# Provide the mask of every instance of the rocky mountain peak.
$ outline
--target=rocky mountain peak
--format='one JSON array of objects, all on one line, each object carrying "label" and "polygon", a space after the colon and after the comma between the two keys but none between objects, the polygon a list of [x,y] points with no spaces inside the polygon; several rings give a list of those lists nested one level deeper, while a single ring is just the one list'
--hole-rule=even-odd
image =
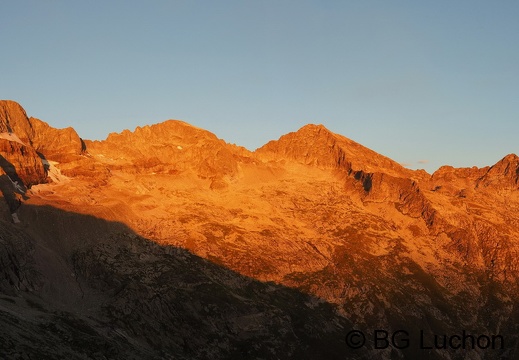
[{"label": "rocky mountain peak", "polygon": [[178,173],[188,171],[194,171],[200,178],[212,179],[214,184],[225,187],[224,177],[234,177],[238,172],[237,158],[243,154],[243,149],[226,143],[214,134],[208,131],[178,120],[170,120],[157,124],[138,127],[133,131],[125,130],[120,133],[112,133],[103,141],[87,142],[89,152],[99,160],[110,166],[133,168],[135,172],[150,171],[161,173]]},{"label": "rocky mountain peak", "polygon": [[490,167],[485,175],[479,179],[477,186],[480,187],[495,187],[503,189],[519,189],[519,157],[514,154],[509,154],[503,158],[494,165]]},{"label": "rocky mountain peak", "polygon": [[152,141],[154,143],[172,143],[177,142],[186,144],[191,143],[196,143],[202,139],[211,140],[218,140],[216,136],[208,131],[189,124],[183,121],[177,120],[169,120],[152,125],[140,126],[136,127],[134,131],[125,130],[120,133],[110,133],[106,141],[111,142],[130,142],[136,143]]},{"label": "rocky mountain peak", "polygon": [[505,157],[498,162],[498,164],[508,164],[513,166],[517,166],[519,163],[519,156],[513,153],[506,155]]},{"label": "rocky mountain peak", "polygon": [[13,134],[17,136],[24,145],[32,147],[42,157],[60,162],[70,160],[71,156],[78,155],[82,153],[86,150],[83,142],[74,129],[70,127],[63,129],[57,129],[52,127],[47,123],[36,118],[32,117],[28,117],[24,109],[17,102],[9,100],[0,100],[0,134],[4,133],[4,138],[7,139],[6,134]]},{"label": "rocky mountain peak", "polygon": [[519,157],[514,154],[509,154],[496,163],[496,164],[489,169],[489,174],[493,174],[497,175],[499,174],[509,178],[516,181],[519,174]]},{"label": "rocky mountain peak", "polygon": [[298,161],[304,164],[327,168],[336,168],[348,171],[383,172],[393,175],[400,176],[411,172],[392,160],[371,150],[344,136],[332,132],[322,125],[307,124],[297,131],[282,136],[277,140],[273,140],[256,150],[257,154],[270,160],[282,157]]},{"label": "rocky mountain peak", "polygon": [[[21,191],[25,191],[25,188],[35,184],[45,182],[46,177],[45,170],[39,155],[31,145],[31,140],[34,135],[34,130],[27,116],[25,111],[19,104],[14,101],[8,100],[0,100],[0,166],[2,169],[4,179],[0,185],[0,189],[5,198],[10,199],[17,186],[20,186]],[[9,206],[13,211],[13,200],[8,200]]]},{"label": "rocky mountain peak", "polygon": [[34,131],[25,111],[20,104],[11,100],[0,100],[0,133],[15,133],[22,142],[30,142],[30,140],[34,135]]},{"label": "rocky mountain peak", "polygon": [[332,135],[334,134],[322,124],[307,124],[303,126],[296,132],[300,133],[304,133],[308,134],[312,133],[316,133],[318,134],[322,132]]}]

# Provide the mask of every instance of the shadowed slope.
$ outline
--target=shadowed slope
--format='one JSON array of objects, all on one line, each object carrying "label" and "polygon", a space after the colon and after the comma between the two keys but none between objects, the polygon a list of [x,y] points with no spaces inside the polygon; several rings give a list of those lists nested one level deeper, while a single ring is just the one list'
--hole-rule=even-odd
[{"label": "shadowed slope", "polygon": [[[0,234],[0,258],[3,275],[9,281],[1,283],[0,310],[3,320],[0,334],[2,354],[8,358],[20,357],[90,359],[107,357],[111,359],[186,359],[201,358],[224,359],[288,358],[309,359],[342,359],[348,350],[343,341],[344,332],[351,327],[348,321],[336,315],[331,306],[320,300],[272,283],[262,283],[235,273],[178,248],[158,245],[135,234],[124,225],[43,206],[25,206],[21,214],[25,221],[23,227],[2,223]],[[56,230],[51,232],[49,221]]]}]

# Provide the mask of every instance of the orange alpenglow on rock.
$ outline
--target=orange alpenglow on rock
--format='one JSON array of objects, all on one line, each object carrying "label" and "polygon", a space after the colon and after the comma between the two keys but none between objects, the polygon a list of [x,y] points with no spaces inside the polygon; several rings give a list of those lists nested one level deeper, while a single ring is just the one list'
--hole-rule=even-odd
[{"label": "orange alpenglow on rock", "polygon": [[[27,116],[21,106],[12,101],[0,101],[0,187],[4,201],[0,201],[0,305],[2,350],[8,358],[22,357],[71,358],[93,357],[122,358],[236,359],[241,358],[353,359],[381,357],[419,358],[432,355],[420,347],[419,338],[448,339],[477,330],[473,344],[481,358],[519,358],[516,308],[519,298],[519,157],[510,153],[493,166],[466,168],[443,167],[431,175],[423,171],[413,171],[321,125],[307,125],[253,151],[225,142],[214,134],[176,119],[111,134],[104,141],[83,141],[73,129],[55,129],[44,122]],[[406,349],[375,349],[373,328],[389,334],[401,328],[409,335]],[[368,342],[361,349],[353,349],[346,336],[354,329],[362,331]],[[449,346],[434,355],[438,359],[465,358],[466,353]],[[477,339],[504,339],[490,353]]]}]

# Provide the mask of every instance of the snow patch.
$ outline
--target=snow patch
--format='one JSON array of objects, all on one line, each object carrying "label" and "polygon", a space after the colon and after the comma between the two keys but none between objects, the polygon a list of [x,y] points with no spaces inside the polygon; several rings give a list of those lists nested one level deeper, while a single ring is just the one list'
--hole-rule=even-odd
[{"label": "snow patch", "polygon": [[6,140],[15,142],[20,143],[20,144],[25,146],[25,145],[19,138],[16,134],[7,132],[3,132],[5,133],[0,133],[0,139],[6,139]]},{"label": "snow patch", "polygon": [[50,177],[53,182],[57,183],[65,181],[68,181],[70,178],[62,174],[60,170],[56,165],[60,164],[59,163],[54,161],[49,161],[45,159],[41,159],[47,169],[48,176]]}]

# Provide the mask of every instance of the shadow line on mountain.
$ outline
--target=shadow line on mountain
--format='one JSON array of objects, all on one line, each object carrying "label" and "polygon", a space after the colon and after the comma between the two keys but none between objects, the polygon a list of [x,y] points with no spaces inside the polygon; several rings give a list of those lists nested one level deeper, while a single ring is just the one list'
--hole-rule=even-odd
[{"label": "shadow line on mountain", "polygon": [[[48,205],[24,205],[18,210],[22,224],[12,226],[30,235],[34,246],[45,248],[45,259],[33,259],[43,273],[39,289],[50,288],[55,291],[42,291],[40,295],[42,307],[66,309],[84,320],[86,307],[97,316],[95,332],[102,333],[109,329],[107,336],[114,344],[112,350],[121,354],[131,350],[121,349],[120,338],[113,334],[121,334],[141,357],[144,348],[155,356],[178,358],[201,358],[206,357],[232,359],[267,357],[309,359],[322,359],[365,358],[362,352],[351,353],[344,341],[344,336],[354,326],[351,322],[337,314],[332,305],[316,297],[279,284],[261,282],[200,257],[183,248],[169,245],[162,245],[138,235],[124,223],[107,220],[93,216],[64,210]],[[66,277],[60,272],[44,270],[53,266],[49,261],[54,261],[72,276]],[[81,292],[73,291],[75,287],[81,288]],[[42,255],[35,250],[34,257]],[[38,295],[38,288],[31,293]]]},{"label": "shadow line on mountain", "polygon": [[[139,235],[123,223],[47,205],[26,205],[19,209],[21,224],[12,226],[30,235],[35,246],[46,248],[45,261],[35,259],[44,268],[52,267],[51,262],[60,263],[56,271],[44,271],[43,282],[52,282],[53,286],[44,283],[32,292],[40,296],[40,307],[51,309],[61,309],[69,315],[56,318],[57,323],[77,322],[88,329],[77,336],[80,350],[92,345],[81,341],[86,336],[104,342],[113,354],[112,358],[127,358],[130,353],[138,354],[137,358],[167,358],[184,359],[201,358],[232,359],[276,357],[282,359],[357,359],[386,358],[383,352],[373,350],[372,344],[355,351],[346,347],[344,337],[352,329],[361,325],[337,315],[333,305],[313,295],[272,282],[263,282],[241,274],[178,246],[163,245]],[[436,359],[443,358],[432,352],[411,350],[398,351],[403,359]],[[50,322],[48,332],[57,335]],[[439,328],[436,319],[426,319]],[[393,325],[401,323],[401,319],[395,319]],[[370,326],[378,326],[376,319]]]}]

